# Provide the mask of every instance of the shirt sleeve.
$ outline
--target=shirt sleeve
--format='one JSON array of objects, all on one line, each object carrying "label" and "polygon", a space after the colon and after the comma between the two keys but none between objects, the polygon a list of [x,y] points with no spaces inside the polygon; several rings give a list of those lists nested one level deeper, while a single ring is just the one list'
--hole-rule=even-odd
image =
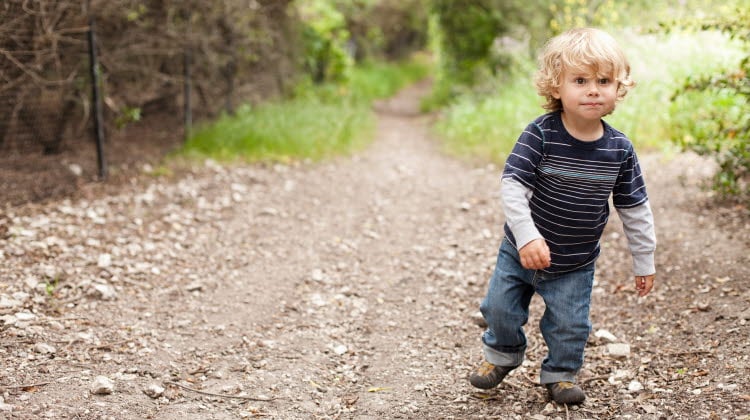
[{"label": "shirt sleeve", "polygon": [[637,156],[631,144],[627,150],[615,185],[613,189],[613,203],[616,208],[627,208],[639,206],[648,200],[645,184]]},{"label": "shirt sleeve", "polygon": [[519,182],[512,178],[506,178],[502,180],[501,189],[501,194],[506,222],[512,233],[515,240],[517,249],[521,249],[525,245],[535,239],[543,238],[533,221],[529,204],[529,199],[532,193],[532,191]]},{"label": "shirt sleeve", "polygon": [[543,157],[543,135],[540,127],[533,122],[527,126],[520,136],[506,161],[502,177],[501,194],[507,224],[513,234],[518,250],[534,239],[543,238],[536,227],[532,218],[529,202],[536,185],[536,169]]},{"label": "shirt sleeve", "polygon": [[504,179],[514,179],[532,191],[535,189],[536,179],[536,169],[541,161],[543,154],[543,134],[540,127],[537,124],[533,123],[528,125],[519,137],[510,154],[506,160],[502,177]]},{"label": "shirt sleeve", "polygon": [[643,203],[634,207],[624,208],[616,208],[623,225],[623,229],[626,236],[633,259],[633,270],[635,276],[644,276],[656,273],[654,258],[656,247],[656,238],[654,226],[653,214],[648,201]]}]

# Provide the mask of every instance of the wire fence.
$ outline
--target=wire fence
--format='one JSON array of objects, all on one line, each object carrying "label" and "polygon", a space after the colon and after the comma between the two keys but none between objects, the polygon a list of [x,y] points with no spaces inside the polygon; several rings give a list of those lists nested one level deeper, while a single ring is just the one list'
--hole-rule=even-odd
[{"label": "wire fence", "polygon": [[4,0],[0,5],[0,157],[54,154],[73,148],[95,148],[99,178],[107,175],[107,158],[112,149],[112,140],[125,127],[136,125],[147,118],[162,118],[182,125],[182,132],[172,135],[183,136],[189,133],[193,120],[232,111],[238,102],[255,101],[284,91],[295,70],[291,17],[287,12],[289,0],[225,0],[221,2],[190,0]]}]

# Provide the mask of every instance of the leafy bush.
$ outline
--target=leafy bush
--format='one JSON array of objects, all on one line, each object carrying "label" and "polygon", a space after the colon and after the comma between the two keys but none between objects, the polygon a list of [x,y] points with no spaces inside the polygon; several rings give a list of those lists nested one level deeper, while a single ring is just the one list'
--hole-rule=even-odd
[{"label": "leafy bush", "polygon": [[346,44],[349,38],[349,33],[346,27],[345,16],[336,9],[331,2],[322,0],[302,2],[299,7],[303,23],[302,37],[304,48],[303,64],[307,72],[315,83],[347,81],[354,60],[346,53]]},{"label": "leafy bush", "polygon": [[688,78],[684,86],[676,92],[673,98],[672,112],[676,131],[672,139],[684,149],[711,157],[720,165],[714,179],[714,188],[726,197],[733,197],[750,202],[750,114],[748,110],[750,106],[750,11],[739,9],[730,17],[723,18],[710,22],[703,22],[701,29],[719,29],[729,34],[732,38],[744,42],[745,54],[737,69],[719,74]]}]

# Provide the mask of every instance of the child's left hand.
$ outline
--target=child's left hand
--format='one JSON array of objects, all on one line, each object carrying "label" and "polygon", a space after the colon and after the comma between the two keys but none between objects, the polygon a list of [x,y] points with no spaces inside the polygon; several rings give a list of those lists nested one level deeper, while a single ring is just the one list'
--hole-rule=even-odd
[{"label": "child's left hand", "polygon": [[641,297],[645,296],[653,289],[655,277],[655,274],[645,276],[635,276],[635,286],[639,296]]}]

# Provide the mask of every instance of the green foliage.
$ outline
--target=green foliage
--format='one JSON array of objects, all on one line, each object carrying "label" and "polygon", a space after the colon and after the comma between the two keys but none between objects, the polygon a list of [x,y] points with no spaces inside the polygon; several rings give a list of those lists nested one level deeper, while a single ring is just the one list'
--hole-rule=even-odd
[{"label": "green foliage", "polygon": [[362,64],[353,72],[350,81],[350,89],[353,94],[366,101],[392,96],[400,89],[410,83],[427,77],[431,69],[429,58],[421,54],[416,54],[409,60],[394,65],[376,61],[369,61]]},{"label": "green foliage", "polygon": [[348,46],[350,54],[359,62],[374,59],[404,59],[414,52],[421,49],[425,46],[427,37],[427,0],[328,0],[345,16],[347,29],[350,35]]},{"label": "green foliage", "polygon": [[349,36],[344,15],[337,10],[331,2],[323,0],[302,2],[299,7],[303,22],[302,38],[304,47],[304,56],[303,60],[305,68],[315,83],[334,82],[347,81],[353,63],[352,58],[346,53],[346,46]]},{"label": "green foliage", "polygon": [[232,160],[239,157],[249,161],[265,160],[278,161],[286,161],[296,158],[309,158],[317,160],[336,153],[345,153],[355,149],[363,143],[362,134],[365,128],[372,128],[372,122],[366,106],[362,103],[343,102],[333,103],[304,98],[278,103],[268,103],[256,108],[245,106],[240,107],[234,116],[222,116],[219,120],[207,127],[198,130],[185,146],[188,155],[207,156],[222,160]]},{"label": "green foliage", "polygon": [[286,161],[298,159],[308,159],[318,160],[337,154],[348,153],[363,147],[371,137],[374,120],[369,102],[376,98],[390,96],[406,84],[424,76],[428,70],[423,64],[411,62],[400,65],[371,64],[354,68],[348,85],[337,84],[309,85],[299,89],[296,97],[286,101],[265,103],[256,107],[242,106],[234,116],[224,115],[217,121],[198,129],[185,145],[183,153],[189,156],[206,156],[222,160],[243,159],[249,161]]},{"label": "green foliage", "polygon": [[130,107],[126,106],[120,111],[118,115],[115,119],[115,125],[117,129],[121,129],[131,123],[140,121],[141,117],[141,108],[137,107]]},{"label": "green foliage", "polygon": [[[633,78],[636,82],[636,86],[618,106],[613,114],[606,117],[607,121],[628,135],[637,145],[639,149],[665,150],[675,147],[670,140],[674,131],[673,119],[668,106],[675,90],[681,87],[685,78],[691,75],[715,72],[736,63],[741,55],[738,45],[729,41],[727,37],[717,32],[689,33],[674,31],[668,34],[642,34],[631,31],[621,31],[613,33],[621,44],[631,64]],[[645,50],[642,45],[650,45]],[[719,44],[723,48],[714,48]]]},{"label": "green foliage", "polygon": [[735,69],[716,74],[689,77],[682,88],[678,90],[673,97],[672,112],[675,129],[673,140],[685,150],[690,150],[699,154],[712,157],[717,163],[719,168],[714,179],[714,188],[725,197],[733,197],[750,202],[750,115],[748,111],[750,107],[750,11],[740,8],[730,15],[702,21],[699,25],[702,30],[721,30],[731,37],[744,43],[744,57]]},{"label": "green foliage", "polygon": [[455,84],[469,85],[474,82],[478,67],[487,65],[491,46],[496,37],[505,31],[506,27],[501,10],[493,8],[490,0],[481,0],[468,3],[460,0],[431,0],[431,35],[433,39],[433,45],[437,52],[439,68],[436,83],[435,94],[431,100],[439,105],[450,99],[452,91],[451,86]]},{"label": "green foliage", "polygon": [[441,48],[442,60],[441,67],[448,77],[455,81],[468,84],[474,80],[474,71],[477,66],[486,62],[490,47],[497,36],[506,30],[502,12],[491,7],[490,1],[467,2],[456,0],[433,0],[432,5],[432,11],[436,17],[440,30],[437,36]]},{"label": "green foliage", "polygon": [[59,277],[55,275],[55,278],[50,280],[45,280],[45,291],[49,297],[54,297],[55,292],[58,286],[59,281]]},{"label": "green foliage", "polygon": [[534,92],[533,83],[527,74],[518,72],[508,79],[495,84],[495,95],[488,96],[477,93],[470,93],[461,96],[445,110],[444,117],[436,126],[448,152],[460,156],[478,158],[489,161],[502,162],[511,149],[521,131],[536,115],[541,113],[541,100]]},{"label": "green foliage", "polygon": [[596,13],[599,8],[610,8],[614,7],[614,0],[607,0],[593,4],[590,2],[575,0],[561,0],[563,1],[551,3],[549,7],[554,16],[550,22],[550,27],[555,34],[563,32],[569,28],[590,26],[594,25],[601,26],[601,20],[606,20],[610,18],[610,15],[606,13]]},{"label": "green foliage", "polygon": [[537,45],[549,32],[547,25],[550,13],[544,0],[479,0],[468,2],[457,0],[431,0],[429,27],[430,44],[438,63],[438,68],[433,93],[422,106],[427,109],[439,108],[449,103],[468,87],[499,74],[508,72],[515,65],[513,56],[509,54],[506,43],[524,46],[524,53],[528,54],[528,47]]}]

